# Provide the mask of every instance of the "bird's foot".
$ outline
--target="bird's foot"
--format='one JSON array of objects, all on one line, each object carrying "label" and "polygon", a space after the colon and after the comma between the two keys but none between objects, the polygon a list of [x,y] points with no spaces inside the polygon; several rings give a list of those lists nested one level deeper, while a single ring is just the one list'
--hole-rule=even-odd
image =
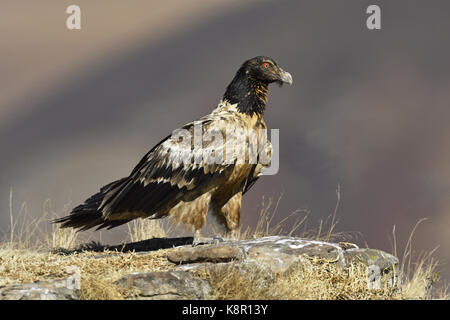
[{"label": "bird's foot", "polygon": [[219,242],[224,242],[224,240],[222,237],[218,236],[214,236],[209,238],[207,237],[194,237],[194,239],[192,245],[193,247],[201,245],[216,244],[221,243]]}]

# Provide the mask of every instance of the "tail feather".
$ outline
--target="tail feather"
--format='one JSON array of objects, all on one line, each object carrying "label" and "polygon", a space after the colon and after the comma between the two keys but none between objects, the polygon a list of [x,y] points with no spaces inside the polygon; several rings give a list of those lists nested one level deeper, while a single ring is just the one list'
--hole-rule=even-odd
[{"label": "tail feather", "polygon": [[52,223],[60,223],[62,228],[68,228],[70,227],[80,229],[77,231],[84,231],[94,227],[98,226],[97,230],[107,227],[109,229],[127,222],[130,220],[119,220],[111,221],[105,220],[102,212],[99,208],[106,197],[110,199],[111,195],[110,191],[117,188],[127,178],[124,178],[111,183],[101,188],[100,191],[89,198],[82,204],[73,209],[70,215],[57,219],[53,220]]}]

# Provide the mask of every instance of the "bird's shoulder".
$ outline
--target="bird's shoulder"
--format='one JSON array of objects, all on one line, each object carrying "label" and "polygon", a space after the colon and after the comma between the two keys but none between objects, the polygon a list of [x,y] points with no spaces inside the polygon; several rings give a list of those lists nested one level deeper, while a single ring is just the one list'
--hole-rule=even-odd
[{"label": "bird's shoulder", "polygon": [[233,125],[237,128],[241,127],[248,129],[266,129],[266,125],[262,114],[258,113],[247,113],[241,112],[238,108],[238,104],[232,104],[225,100],[221,100],[216,108],[208,115],[204,117],[205,121],[207,119],[218,122],[223,121],[228,122],[228,124]]},{"label": "bird's shoulder", "polygon": [[209,174],[218,174],[225,170],[230,164],[206,164],[203,157],[206,150],[213,147],[201,141],[199,147],[197,138],[200,134],[200,139],[204,138],[205,133],[212,135],[216,134],[223,135],[230,126],[236,126],[240,124],[234,120],[236,110],[235,106],[227,104],[220,104],[211,113],[199,119],[186,124],[175,130],[163,139],[148,152],[135,167],[129,176],[136,183],[141,183],[145,185],[152,183],[169,183],[176,185],[180,188],[185,187],[189,189],[195,186],[199,177]]}]

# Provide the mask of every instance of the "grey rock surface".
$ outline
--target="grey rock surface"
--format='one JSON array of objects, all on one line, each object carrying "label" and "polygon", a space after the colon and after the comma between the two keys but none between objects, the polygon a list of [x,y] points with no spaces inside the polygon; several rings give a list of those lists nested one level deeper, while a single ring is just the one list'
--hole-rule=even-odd
[{"label": "grey rock surface", "polygon": [[[227,241],[216,244],[195,247],[189,246],[180,247],[168,255],[168,260],[179,265],[178,270],[193,270],[217,268],[225,268],[227,264],[225,260],[234,261],[242,266],[250,264],[270,270],[272,274],[283,274],[299,263],[309,263],[309,259],[320,259],[327,262],[334,263],[343,269],[353,263],[361,263],[367,266],[371,271],[384,277],[391,285],[396,282],[396,275],[399,262],[397,258],[381,250],[362,248],[350,244],[325,242],[292,237],[278,236],[271,236],[252,240],[241,240]],[[211,262],[221,262],[220,264]]]},{"label": "grey rock surface", "polygon": [[115,284],[128,290],[133,291],[135,299],[142,300],[152,300],[193,299],[207,299],[212,293],[212,289],[207,281],[202,280],[193,276],[189,273],[182,271],[164,271],[162,272],[136,273],[127,275],[115,282]]},{"label": "grey rock surface", "polygon": [[0,300],[71,300],[78,299],[77,288],[72,282],[71,277],[67,279],[46,281],[36,281],[32,283],[16,284],[0,287]]},{"label": "grey rock surface", "polygon": [[217,263],[222,262],[229,262],[235,260],[242,260],[244,257],[242,250],[237,246],[230,245],[212,246],[205,246],[201,245],[194,247],[190,246],[186,246],[180,250],[176,250],[168,254],[167,259],[171,262],[177,264],[195,263],[202,262],[213,262]]}]

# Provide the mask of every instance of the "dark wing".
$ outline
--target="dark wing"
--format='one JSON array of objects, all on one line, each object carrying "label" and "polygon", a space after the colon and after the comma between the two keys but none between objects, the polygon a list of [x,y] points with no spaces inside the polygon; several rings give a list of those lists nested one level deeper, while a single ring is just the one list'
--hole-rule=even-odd
[{"label": "dark wing", "polygon": [[[226,121],[216,121],[207,118],[196,122],[188,124],[172,135],[167,137],[145,155],[129,176],[118,185],[114,185],[106,194],[99,208],[105,220],[105,226],[109,226],[114,221],[132,219],[139,216],[151,217],[166,207],[173,207],[188,193],[194,197],[216,186],[215,181],[222,180],[218,178],[230,172],[234,164],[216,163],[209,163],[207,158],[203,158],[203,154],[216,154],[224,145],[218,144],[203,145],[203,149],[195,148],[194,141],[194,125],[201,125],[202,130],[225,132],[226,126]],[[187,139],[186,134],[190,135],[191,139]],[[161,217],[157,215],[153,217]]]},{"label": "dark wing", "polygon": [[[270,163],[266,164],[262,164],[260,158],[260,154],[263,150],[258,150],[258,163],[252,166],[251,172],[249,173],[245,187],[243,193],[244,194],[254,185],[261,175],[262,170],[270,166]],[[270,159],[272,156],[272,146],[271,141],[267,140],[267,136],[264,136],[262,142],[263,140],[262,146],[265,150],[264,151],[265,155]]]},{"label": "dark wing", "polygon": [[247,180],[244,190],[242,194],[244,194],[255,184],[259,177],[259,176],[255,174],[255,170],[257,165],[253,165],[252,169]]}]

